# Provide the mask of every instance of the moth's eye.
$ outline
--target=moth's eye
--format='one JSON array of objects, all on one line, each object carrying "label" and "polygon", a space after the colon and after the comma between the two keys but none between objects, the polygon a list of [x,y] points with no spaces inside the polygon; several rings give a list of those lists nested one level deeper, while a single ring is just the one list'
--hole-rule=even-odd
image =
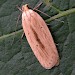
[{"label": "moth's eye", "polygon": [[27,6],[29,9],[28,3]]}]

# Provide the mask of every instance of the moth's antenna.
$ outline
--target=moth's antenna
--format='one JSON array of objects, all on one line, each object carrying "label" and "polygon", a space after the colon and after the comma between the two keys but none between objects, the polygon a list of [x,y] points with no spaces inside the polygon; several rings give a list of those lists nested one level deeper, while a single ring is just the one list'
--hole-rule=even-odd
[{"label": "moth's antenna", "polygon": [[34,7],[33,10],[34,10],[40,7],[43,3],[41,1],[41,3]]},{"label": "moth's antenna", "polygon": [[21,8],[17,5],[16,7],[22,12],[23,12]]}]

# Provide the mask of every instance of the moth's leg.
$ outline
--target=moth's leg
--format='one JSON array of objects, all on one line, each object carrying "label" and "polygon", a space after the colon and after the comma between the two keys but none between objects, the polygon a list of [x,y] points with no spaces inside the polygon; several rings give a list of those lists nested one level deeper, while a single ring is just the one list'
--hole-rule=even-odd
[{"label": "moth's leg", "polygon": [[46,24],[49,26],[51,24]]},{"label": "moth's leg", "polygon": [[60,45],[55,43],[56,47],[57,46]]},{"label": "moth's leg", "polygon": [[25,35],[24,31],[21,37],[21,39],[23,39]]},{"label": "moth's leg", "polygon": [[14,40],[16,35],[16,31],[19,19],[20,19],[21,13],[20,13],[17,19],[16,25],[14,33],[14,39],[13,37],[11,45],[15,44],[14,43]]},{"label": "moth's leg", "polygon": [[41,13],[50,18],[50,17],[52,17],[47,14],[37,9],[34,9],[37,11]]},{"label": "moth's leg", "polygon": [[[52,17],[47,14],[37,9],[34,9],[37,11],[50,18]],[[64,23],[65,22],[58,19],[54,19],[57,21]]]}]

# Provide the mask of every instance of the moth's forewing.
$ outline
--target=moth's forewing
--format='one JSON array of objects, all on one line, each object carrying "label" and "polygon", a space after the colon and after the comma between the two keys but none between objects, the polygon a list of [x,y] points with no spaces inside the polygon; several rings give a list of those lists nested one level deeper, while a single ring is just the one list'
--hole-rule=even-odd
[{"label": "moth's forewing", "polygon": [[22,24],[23,28],[24,31],[29,44],[34,54],[42,66],[47,69],[51,69],[52,67],[57,65],[59,62],[59,56],[57,50],[57,49],[54,42],[51,34],[45,22],[39,14],[38,14],[34,11],[30,9],[29,9],[25,6],[23,6],[22,20]]}]

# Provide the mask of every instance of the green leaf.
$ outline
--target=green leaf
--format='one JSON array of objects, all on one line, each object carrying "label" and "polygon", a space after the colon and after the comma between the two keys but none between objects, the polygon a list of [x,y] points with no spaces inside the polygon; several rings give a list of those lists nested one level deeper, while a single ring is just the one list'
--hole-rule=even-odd
[{"label": "green leaf", "polygon": [[[21,17],[18,22],[18,24],[17,21],[18,17],[21,12],[17,9],[17,5],[21,7],[22,5],[27,3],[32,8],[38,5],[41,1],[41,0],[0,0],[0,75],[75,75],[75,25],[74,27],[75,23],[75,0],[42,0],[43,1],[43,4],[38,8],[43,12],[44,12],[50,16],[52,17],[50,18],[49,18],[41,13],[39,13],[44,19],[50,25],[48,26],[51,32],[53,37],[56,44],[58,44],[57,46],[60,57],[60,62],[59,66],[53,68],[49,70],[44,69],[39,63],[35,56],[34,55],[26,39],[26,37],[23,38],[25,39],[21,39],[21,37],[23,30],[21,24]],[[16,29],[16,33],[15,31]],[[17,22],[17,25],[16,24]]]}]

